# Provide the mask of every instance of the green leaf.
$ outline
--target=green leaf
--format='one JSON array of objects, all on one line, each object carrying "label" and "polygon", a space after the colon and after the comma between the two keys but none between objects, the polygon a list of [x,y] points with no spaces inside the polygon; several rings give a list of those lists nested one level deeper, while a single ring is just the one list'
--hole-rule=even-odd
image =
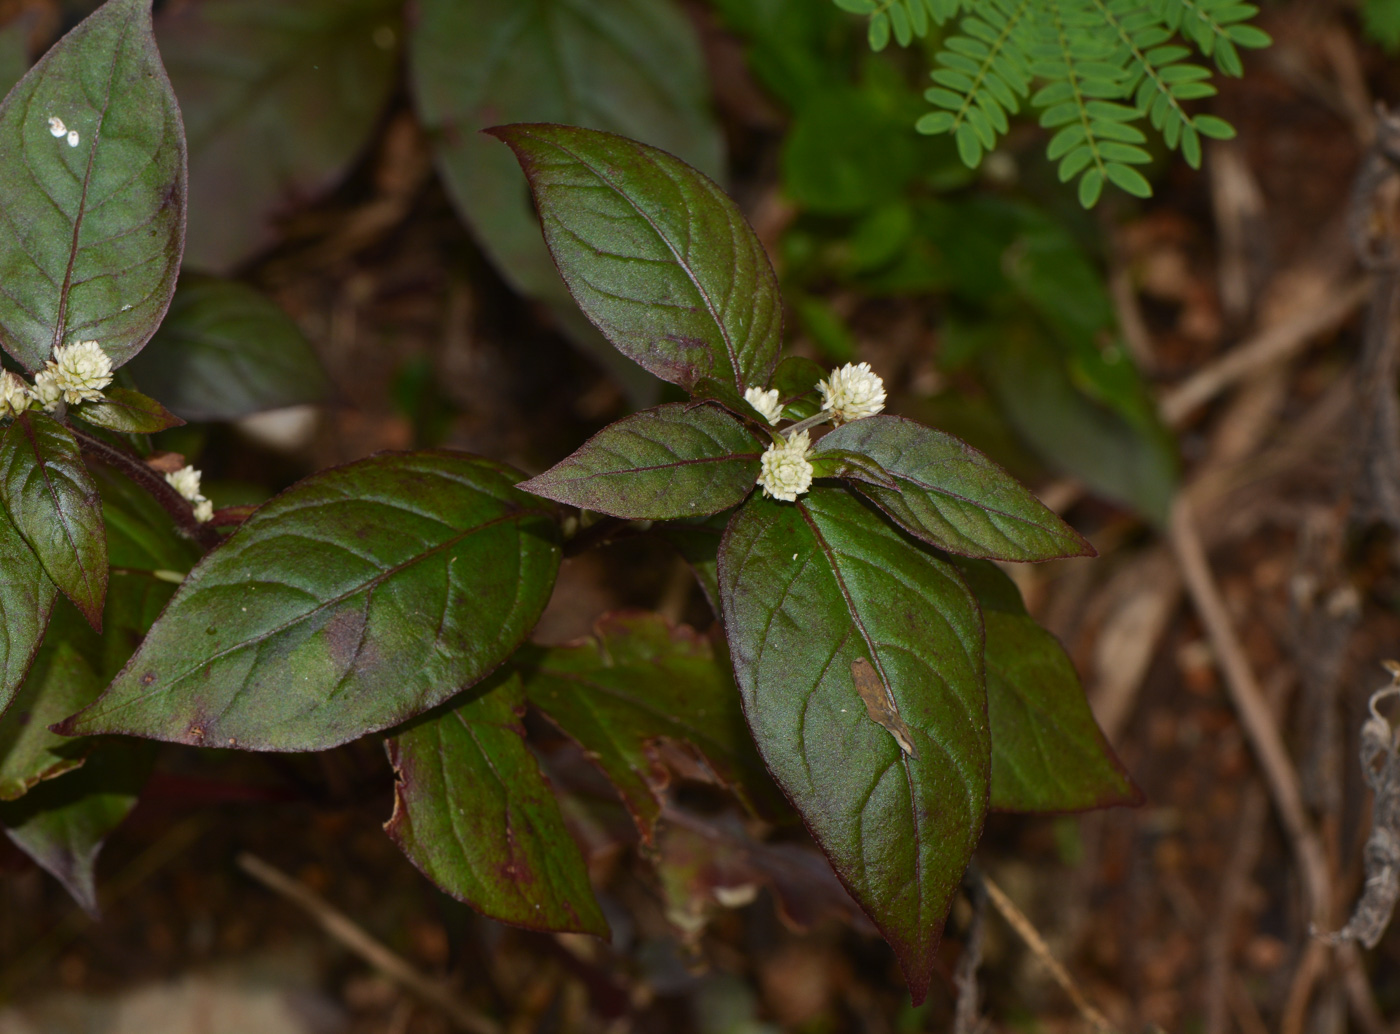
[{"label": "green leaf", "polygon": [[909,183],[921,172],[917,142],[909,138],[905,112],[891,109],[876,92],[842,83],[804,100],[782,145],[781,164],[784,189],[797,204],[816,213],[832,215],[855,215],[871,207],[901,199]]},{"label": "green leaf", "polygon": [[22,77],[29,66],[27,41],[32,27],[32,18],[20,16],[0,30],[0,96],[8,92]]},{"label": "green leaf", "polygon": [[608,133],[551,125],[514,125],[491,130],[514,149],[529,180],[543,224],[545,238],[568,287],[585,314],[618,349],[658,377],[687,388],[706,376],[742,391],[767,382],[779,357],[782,311],[776,280],[763,247],[733,202],[712,181],[667,153]]},{"label": "green leaf", "polygon": [[186,274],[181,280],[165,322],[131,369],[139,385],[189,421],[233,420],[265,410],[321,401],[328,390],[325,373],[305,337],[287,314],[262,293],[242,283]]},{"label": "green leaf", "polygon": [[507,467],[460,453],[430,452],[380,455],[309,477],[266,504],[190,573],[131,661],[96,704],[63,723],[64,734],[123,733],[182,743],[282,751],[323,749],[410,719],[481,679],[508,657],[533,627],[552,589],[560,554],[556,526],[546,506],[513,488],[519,474]]},{"label": "green leaf", "polygon": [[519,677],[514,672],[493,679],[486,693],[449,711],[420,720],[385,743],[398,778],[394,811],[385,830],[417,867],[440,888],[491,918],[536,930],[589,933],[608,939],[610,929],[593,895],[583,857],[566,828],[557,802],[525,740],[521,720],[526,704]]},{"label": "green leaf", "polygon": [[[752,496],[732,521],[720,552],[719,579],[727,634],[748,723],[768,767],[801,814],[846,886],[894,947],[916,1003],[927,994],[945,915],[980,834],[987,806],[991,751],[982,668],[982,624],[975,601],[953,568],[910,541],[845,489],[820,487],[790,505]],[[864,695],[856,688],[866,680],[876,687]]]},{"label": "green leaf", "polygon": [[654,401],[655,383],[619,356],[577,311],[540,236],[538,219],[511,155],[479,131],[500,123],[555,122],[614,132],[665,150],[719,181],[723,175],[723,139],[712,112],[703,52],[689,17],[673,0],[421,0],[412,34],[409,73],[419,116],[428,132],[439,171],[452,203],[501,274],[518,292],[550,302],[568,334],[626,383],[639,404]]},{"label": "green leaf", "polygon": [[98,746],[79,770],[40,784],[17,801],[0,803],[0,822],[11,841],[57,880],[90,915],[97,919],[98,909],[95,881],[95,863],[105,840],[131,811],[150,772],[151,758],[147,745],[108,741]]},{"label": "green leaf", "polygon": [[897,491],[867,483],[856,486],[909,533],[947,551],[963,555],[1020,561],[1034,561],[1095,554],[1091,546],[1004,470],[957,438],[900,417],[879,415],[848,423],[828,433],[818,442],[816,457],[833,450],[847,450],[871,457],[899,483]]},{"label": "green leaf", "polygon": [[1017,812],[1064,812],[1142,803],[1143,797],[1097,725],[1074,667],[1059,641],[1030,618],[1011,579],[989,561],[959,559],[955,562],[981,605],[986,629],[985,660],[992,742],[991,808]]},{"label": "green leaf", "polygon": [[[110,0],[56,44],[0,103],[0,312],[0,346],[31,371],[41,367],[57,344],[96,339],[117,367],[135,355],[155,331],[169,303],[181,259],[186,188],[184,136],[179,113],[150,31],[150,0]],[[60,118],[68,136],[51,134],[50,118]]]},{"label": "green leaf", "polygon": [[0,496],[16,529],[33,551],[54,583],[82,612],[95,629],[99,629],[108,578],[108,562],[104,526],[97,490],[84,464],[79,447],[71,433],[47,414],[30,410],[16,418],[0,441]]},{"label": "green leaf", "polygon": [[24,679],[43,638],[58,593],[56,587],[4,509],[0,506],[0,716],[4,715]]},{"label": "green leaf", "polygon": [[814,478],[836,478],[873,485],[898,493],[899,484],[876,460],[859,452],[834,448],[822,450],[810,456]]},{"label": "green leaf", "polygon": [[153,434],[166,429],[183,425],[185,421],[171,413],[157,401],[138,392],[119,387],[110,387],[104,390],[104,399],[94,402],[87,402],[71,410],[73,415],[93,425],[116,433],[135,434]]},{"label": "green leaf", "polygon": [[394,89],[399,61],[400,0],[202,0],[162,16],[158,28],[160,45],[182,108],[189,139],[190,194],[188,265],[221,273],[277,239],[276,220],[292,206],[322,194],[335,185],[364,148]]},{"label": "green leaf", "polygon": [[627,519],[668,519],[708,515],[738,505],[755,486],[763,445],[740,421],[718,406],[708,404],[672,403],[629,416],[603,429],[564,461],[517,487],[555,501]]},{"label": "green leaf", "polygon": [[11,707],[0,719],[0,801],[16,800],[41,781],[55,777],[81,765],[88,745],[50,732],[49,726],[91,702],[103,688],[98,676],[76,648],[68,642],[60,640],[51,646],[47,644],[41,650]]},{"label": "green leaf", "polygon": [[685,626],[674,627],[657,614],[624,611],[599,618],[592,637],[564,647],[522,649],[517,660],[530,702],[579,744],[616,787],[644,837],[650,844],[663,802],[659,791],[667,781],[653,750],[661,738],[697,748],[716,776],[754,807],[771,794],[771,783],[752,743],[726,663],[716,658],[711,642]]},{"label": "green leaf", "polygon": [[786,416],[799,420],[815,415],[821,409],[817,386],[818,382],[826,377],[826,371],[819,365],[806,357],[788,356],[778,365],[769,384],[769,388],[776,388]]},{"label": "green leaf", "polygon": [[1152,189],[1150,184],[1143,175],[1128,165],[1121,164],[1116,161],[1111,161],[1105,167],[1108,179],[1115,185],[1131,195],[1141,198],[1146,198],[1152,196]]},{"label": "green leaf", "polygon": [[733,511],[727,511],[701,520],[680,520],[658,525],[654,529],[675,548],[692,570],[715,614],[720,614],[719,593],[717,579],[717,560],[720,541]]}]

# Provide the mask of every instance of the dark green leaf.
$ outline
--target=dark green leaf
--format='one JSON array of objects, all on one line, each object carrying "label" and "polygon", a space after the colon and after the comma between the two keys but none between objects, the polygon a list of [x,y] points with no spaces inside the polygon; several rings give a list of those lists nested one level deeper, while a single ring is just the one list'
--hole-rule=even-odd
[{"label": "dark green leaf", "polygon": [[795,356],[786,357],[778,366],[768,387],[779,390],[779,398],[785,408],[785,416],[800,420],[816,414],[821,408],[816,384],[826,376],[826,371],[812,360]]},{"label": "dark green leaf", "polygon": [[652,750],[660,738],[685,743],[699,750],[719,779],[755,805],[772,785],[750,739],[727,664],[716,657],[710,641],[684,626],[676,628],[655,613],[615,613],[599,619],[592,638],[568,646],[549,648],[528,647],[517,656],[530,701],[577,741],[617,788],[646,840],[651,841],[662,803],[658,790],[666,778]]},{"label": "dark green leaf", "polygon": [[656,531],[676,548],[686,563],[690,565],[715,614],[720,613],[717,573],[717,558],[720,541],[733,511],[727,511],[701,520],[680,520],[656,526]]},{"label": "dark green leaf", "polygon": [[1019,812],[1063,812],[1143,802],[1142,796],[1096,724],[1075,668],[1059,642],[1028,615],[1013,581],[991,562],[959,558],[956,564],[981,604],[986,628],[985,660],[992,741],[991,808]]},{"label": "dark green leaf", "polygon": [[844,84],[830,87],[804,101],[782,146],[782,175],[786,192],[801,206],[819,214],[851,215],[899,198],[910,180],[919,172],[919,155],[902,112],[890,108],[876,92]]},{"label": "dark green leaf", "polygon": [[264,410],[320,401],[326,393],[326,378],[311,346],[288,315],[261,292],[238,282],[186,275],[182,278],[165,322],[131,369],[139,385],[186,419],[200,421],[233,420]]},{"label": "dark green leaf", "polygon": [[526,702],[518,675],[494,679],[488,692],[454,709],[420,721],[386,741],[390,760],[398,776],[394,812],[385,830],[420,870],[443,890],[491,918],[538,930],[584,932],[607,938],[610,931],[592,892],[584,859],[565,826],[557,801],[527,746],[520,721]]},{"label": "dark green leaf", "polygon": [[80,770],[40,784],[16,802],[0,803],[0,822],[11,841],[60,882],[83,908],[96,918],[98,911],[95,882],[95,862],[106,838],[132,810],[150,771],[150,753],[145,744],[109,742],[98,745]]},{"label": "dark green leaf", "polygon": [[662,379],[687,387],[708,376],[742,394],[746,387],[766,384],[776,363],[781,342],[781,307],[776,281],[764,249],[733,202],[708,178],[665,152],[611,134],[562,126],[533,124],[502,127],[491,131],[514,149],[531,184],[547,242],[567,286],[587,316],[619,350]]},{"label": "dark green leaf", "polygon": [[898,494],[900,485],[881,465],[870,457],[859,452],[840,449],[824,449],[810,456],[814,478],[837,478],[874,485]]},{"label": "dark green leaf", "polygon": [[62,639],[50,646],[46,644],[37,657],[11,708],[0,719],[0,801],[14,800],[22,796],[40,781],[59,775],[81,765],[87,747],[81,742],[57,735],[49,730],[50,725],[92,702],[103,687],[98,676],[74,646]]},{"label": "dark green leaf", "polygon": [[109,387],[104,392],[104,398],[100,401],[84,403],[72,411],[74,415],[93,425],[113,432],[131,434],[151,434],[185,424],[183,420],[168,411],[157,401],[138,392],[119,387]]},{"label": "dark green leaf", "polygon": [[365,145],[394,88],[400,30],[400,0],[204,0],[197,4],[182,5],[160,20],[159,39],[188,129],[191,192],[189,265],[221,272],[275,240],[275,219],[293,205],[332,188]]},{"label": "dark green leaf", "polygon": [[29,65],[27,43],[32,25],[32,18],[19,17],[0,30],[0,96],[8,92],[24,74]]},{"label": "dark green leaf", "polygon": [[671,0],[422,0],[413,36],[410,74],[420,116],[431,136],[437,163],[452,202],[505,277],[519,292],[551,302],[571,335],[638,390],[652,382],[619,356],[578,313],[541,239],[538,220],[510,155],[479,131],[499,123],[556,122],[615,132],[663,149],[718,180],[723,173],[722,138],[711,112],[703,54],[688,18]]},{"label": "dark green leaf", "polygon": [[[982,626],[976,603],[953,568],[905,538],[870,507],[842,488],[821,487],[790,505],[752,496],[732,521],[720,552],[719,572],[724,618],[747,719],[764,759],[849,888],[895,949],[916,1003],[927,993],[944,918],[982,829],[988,798],[990,744],[982,666]],[[884,695],[862,696],[857,678],[884,690]],[[906,738],[913,753],[902,750],[898,738]]]},{"label": "dark green leaf", "polygon": [[563,503],[628,519],[668,519],[709,515],[739,504],[754,487],[763,446],[737,419],[716,405],[673,403],[632,415],[603,429],[568,458],[518,488]]},{"label": "dark green leaf", "polygon": [[[181,259],[186,188],[184,136],[179,113],[150,31],[150,0],[110,0],[54,46],[0,104],[0,222],[0,345],[32,371],[43,365],[56,345],[95,339],[117,367],[135,355],[155,331],[169,303]],[[69,135],[50,133],[50,119],[59,119]]]},{"label": "dark green leaf", "polygon": [[175,576],[186,574],[198,561],[203,553],[196,544],[180,535],[171,517],[151,494],[120,473],[100,463],[93,463],[90,474],[100,493],[108,546],[109,562],[112,568],[146,572],[163,571]]},{"label": "dark green leaf", "polygon": [[546,506],[512,487],[520,476],[508,467],[458,453],[436,451],[377,456],[309,477],[266,504],[187,576],[172,602],[125,669],[93,706],[64,723],[64,734],[123,733],[177,742],[264,750],[318,750],[408,720],[481,679],[508,657],[533,627],[551,592],[560,557],[556,526]]},{"label": "dark green leaf", "polygon": [[4,508],[0,505],[0,715],[4,715],[26,674],[43,637],[58,591],[35,555],[13,524]]},{"label": "dark green leaf", "polygon": [[94,627],[99,629],[108,576],[108,561],[103,518],[98,493],[86,469],[78,445],[70,432],[45,413],[30,411],[15,419],[0,442],[0,496],[15,527],[37,556],[51,580],[69,597]]},{"label": "dark green leaf", "polygon": [[820,439],[813,460],[837,449],[870,456],[898,482],[897,491],[867,481],[858,487],[911,534],[941,548],[958,554],[1021,561],[1034,561],[1069,556],[1093,555],[1093,548],[1000,467],[958,439],[901,417],[880,415],[847,423]]}]

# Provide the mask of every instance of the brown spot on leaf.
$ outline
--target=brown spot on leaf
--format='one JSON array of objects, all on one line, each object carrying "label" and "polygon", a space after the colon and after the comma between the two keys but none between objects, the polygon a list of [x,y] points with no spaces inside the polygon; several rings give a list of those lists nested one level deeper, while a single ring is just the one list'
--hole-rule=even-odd
[{"label": "brown spot on leaf", "polygon": [[367,619],[367,608],[362,605],[353,605],[337,610],[325,627],[326,640],[331,659],[338,668],[347,669],[358,660],[364,662],[361,647]]},{"label": "brown spot on leaf", "polygon": [[899,714],[896,706],[879,673],[864,657],[859,657],[851,662],[851,672],[856,691],[865,705],[869,719],[884,728],[890,733],[904,754],[917,757],[909,728]]},{"label": "brown spot on leaf", "polygon": [[156,681],[157,677],[156,673],[152,671],[148,671],[141,676],[140,683],[144,686],[148,686],[152,684]]}]

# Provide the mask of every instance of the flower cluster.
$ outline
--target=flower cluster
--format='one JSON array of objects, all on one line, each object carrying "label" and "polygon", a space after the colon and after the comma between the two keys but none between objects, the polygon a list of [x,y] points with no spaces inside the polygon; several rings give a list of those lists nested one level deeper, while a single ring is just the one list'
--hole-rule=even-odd
[{"label": "flower cluster", "polygon": [[12,418],[36,405],[47,411],[54,411],[61,401],[71,405],[103,400],[102,392],[113,380],[111,360],[96,341],[84,341],[55,347],[53,356],[35,376],[32,386],[13,373],[0,373],[0,419]]},{"label": "flower cluster", "polygon": [[[769,497],[791,502],[810,489],[814,469],[809,459],[811,449],[808,427],[829,421],[836,425],[876,415],[884,409],[886,394],[882,380],[865,361],[857,365],[849,363],[834,371],[816,386],[823,399],[823,408],[819,413],[780,432],[781,437],[762,454],[757,483]],[[777,425],[784,414],[779,390],[748,387],[744,399],[773,426]]]},{"label": "flower cluster", "polygon": [[178,470],[164,475],[166,480],[181,496],[192,504],[195,518],[200,523],[208,522],[212,518],[213,512],[212,502],[201,493],[201,472],[191,465],[187,465]]}]

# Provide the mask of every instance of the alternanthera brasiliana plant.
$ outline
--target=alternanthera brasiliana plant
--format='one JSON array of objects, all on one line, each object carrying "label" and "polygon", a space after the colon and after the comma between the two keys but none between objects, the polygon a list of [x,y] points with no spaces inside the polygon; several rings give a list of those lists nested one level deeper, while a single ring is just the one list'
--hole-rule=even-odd
[{"label": "alternanthera brasiliana plant", "polygon": [[[0,206],[10,230],[0,241],[0,340],[14,368],[0,382],[4,428],[0,446],[0,819],[11,838],[91,905],[96,848],[133,805],[150,760],[141,740],[256,751],[321,751],[367,735],[382,737],[398,777],[389,833],[431,881],[489,916],[532,928],[609,935],[581,854],[522,730],[530,706],[579,743],[614,784],[647,841],[664,817],[648,747],[659,737],[689,742],[747,808],[796,810],[846,886],[895,949],[916,1000],[926,995],[944,919],[989,810],[1066,811],[1134,801],[1136,791],[1096,729],[1071,663],[992,561],[1030,562],[1092,553],[1086,542],[1002,470],[954,437],[886,413],[883,381],[865,363],[827,371],[802,358],[781,359],[782,303],[765,252],[733,203],[706,177],[668,154],[611,134],[554,124],[493,129],[522,163],[560,274],[584,314],[621,353],[690,396],[620,419],[534,479],[494,460],[449,450],[385,453],[311,475],[254,510],[213,511],[195,469],[150,452],[147,436],[177,421],[122,369],[156,333],[170,303],[184,243],[185,151],[181,118],[151,35],[149,0],[109,0],[38,63],[0,106]],[[591,640],[557,648],[527,642],[552,592],[564,547],[581,550],[623,524],[679,546],[721,619],[727,652],[648,613],[605,617]]]}]

